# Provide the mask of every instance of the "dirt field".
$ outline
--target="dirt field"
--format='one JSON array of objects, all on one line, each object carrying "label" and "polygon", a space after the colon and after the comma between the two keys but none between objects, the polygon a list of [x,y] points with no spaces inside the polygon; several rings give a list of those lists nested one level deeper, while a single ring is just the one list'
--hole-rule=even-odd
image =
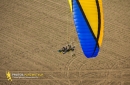
[{"label": "dirt field", "polygon": [[[87,59],[83,54],[81,50],[75,29],[73,22],[72,15],[70,11],[69,5],[67,0],[0,0],[0,59],[0,85],[130,85],[130,0],[103,0],[104,13],[105,23],[104,37],[102,46],[98,57],[93,59]],[[11,82],[7,80],[6,75],[6,70],[12,72],[38,72],[43,73],[43,77],[38,79],[15,79]],[[71,56],[72,52],[68,53],[64,55],[57,52],[57,50],[71,42],[76,46],[75,52],[75,56]]]}]

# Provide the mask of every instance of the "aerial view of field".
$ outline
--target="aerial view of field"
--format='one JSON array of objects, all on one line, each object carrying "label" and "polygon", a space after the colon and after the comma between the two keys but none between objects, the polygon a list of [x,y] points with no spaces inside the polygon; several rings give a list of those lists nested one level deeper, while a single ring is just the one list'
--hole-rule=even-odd
[{"label": "aerial view of field", "polygon": [[[0,85],[130,85],[130,0],[103,0],[104,24],[104,36],[102,45],[99,54],[96,58],[86,58],[83,53],[78,39],[74,23],[73,18],[69,5],[68,0],[0,0]],[[11,82],[7,80],[6,71],[10,71],[10,73],[19,73],[17,72],[26,73],[30,72],[35,73],[41,73],[44,75],[39,78],[32,78],[24,79],[13,78]],[[69,44],[75,45],[75,51],[64,54],[59,53],[58,50],[65,46]]]}]

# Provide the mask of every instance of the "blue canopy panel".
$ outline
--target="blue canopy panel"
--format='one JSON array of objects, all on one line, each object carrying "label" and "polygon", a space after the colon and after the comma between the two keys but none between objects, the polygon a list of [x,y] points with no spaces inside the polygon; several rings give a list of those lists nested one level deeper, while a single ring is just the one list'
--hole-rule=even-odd
[{"label": "blue canopy panel", "polygon": [[78,0],[73,0],[72,5],[73,9],[72,7],[74,21],[76,28],[76,29],[80,43],[82,49],[85,56],[88,58],[96,57],[98,54],[99,50],[99,46],[98,45],[95,37],[87,20],[87,16],[86,18],[81,10],[81,6],[80,8],[79,5],[77,1]]}]

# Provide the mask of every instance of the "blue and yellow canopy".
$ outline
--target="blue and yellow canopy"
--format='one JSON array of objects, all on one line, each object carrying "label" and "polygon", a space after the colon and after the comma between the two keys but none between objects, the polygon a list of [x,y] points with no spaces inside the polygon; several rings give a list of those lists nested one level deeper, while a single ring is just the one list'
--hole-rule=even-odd
[{"label": "blue and yellow canopy", "polygon": [[69,4],[70,4],[71,11],[73,14],[74,21],[76,29],[80,43],[80,44],[82,48],[83,52],[87,58],[97,57],[96,56],[98,55],[99,49],[102,43],[103,35],[104,23],[103,16],[102,1],[100,0],[69,0]]}]

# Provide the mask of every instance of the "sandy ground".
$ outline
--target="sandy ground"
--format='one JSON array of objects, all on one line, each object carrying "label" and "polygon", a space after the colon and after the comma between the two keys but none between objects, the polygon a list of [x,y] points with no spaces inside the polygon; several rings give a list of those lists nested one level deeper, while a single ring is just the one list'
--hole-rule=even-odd
[{"label": "sandy ground", "polygon": [[[0,85],[130,85],[130,0],[103,0],[104,13],[105,23],[104,37],[102,46],[98,57],[93,59],[87,59],[83,54],[81,50],[75,29],[73,22],[72,15],[71,16],[69,5],[67,0],[0,0],[0,59]],[[38,79],[13,79],[13,82],[8,81],[5,74],[8,69],[11,72],[30,72],[39,73],[37,72],[44,73],[42,77]],[[71,42],[76,46],[75,52],[75,56],[70,56],[74,53],[71,52],[64,55],[57,52],[57,50]]]}]

